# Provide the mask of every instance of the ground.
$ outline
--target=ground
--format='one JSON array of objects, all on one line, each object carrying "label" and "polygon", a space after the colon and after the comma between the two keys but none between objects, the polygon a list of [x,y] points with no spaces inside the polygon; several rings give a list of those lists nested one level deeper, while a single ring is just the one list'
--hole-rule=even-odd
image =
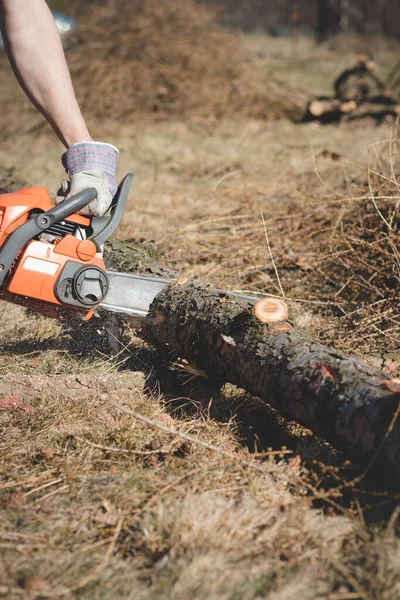
[{"label": "ground", "polygon": [[[119,598],[230,599],[395,599],[400,595],[396,497],[359,486],[361,472],[326,444],[292,422],[288,424],[261,402],[230,386],[197,377],[183,364],[171,364],[129,331],[117,332],[119,347],[114,355],[102,335],[88,341],[84,331],[67,330],[57,323],[1,303],[0,385],[1,461],[0,597]],[[398,262],[396,225],[398,197],[395,123],[324,126],[280,120],[189,120],[106,122],[98,133],[121,150],[119,173],[135,172],[134,187],[117,237],[153,240],[164,250],[164,261],[185,276],[198,278],[223,288],[284,295],[294,302],[298,322],[324,341],[359,355],[398,375]],[[322,94],[349,55],[305,41],[297,49],[261,36],[246,38],[256,67],[282,81],[301,107],[310,93]],[[16,176],[54,192],[62,173],[59,161],[61,146],[46,128],[21,133],[0,148],[0,163],[16,167]],[[386,47],[381,51],[384,68],[394,54]]]}]

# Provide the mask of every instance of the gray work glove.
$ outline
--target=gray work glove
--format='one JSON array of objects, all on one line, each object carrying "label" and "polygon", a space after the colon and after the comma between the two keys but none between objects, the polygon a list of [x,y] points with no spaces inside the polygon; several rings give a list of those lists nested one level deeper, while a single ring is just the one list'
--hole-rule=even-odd
[{"label": "gray work glove", "polygon": [[56,199],[56,204],[85,188],[94,188],[97,192],[97,198],[79,212],[85,215],[103,215],[111,205],[112,199],[117,189],[116,178],[116,172],[119,152],[113,145],[99,142],[80,142],[70,147],[62,156],[62,163],[71,182],[63,182]]}]

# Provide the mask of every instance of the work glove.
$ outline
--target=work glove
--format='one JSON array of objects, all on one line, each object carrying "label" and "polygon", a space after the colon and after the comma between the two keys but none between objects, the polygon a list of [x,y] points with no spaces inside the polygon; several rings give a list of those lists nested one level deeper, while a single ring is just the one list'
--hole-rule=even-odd
[{"label": "work glove", "polygon": [[117,190],[116,173],[119,152],[112,144],[99,142],[80,142],[71,146],[62,156],[62,163],[70,180],[69,182],[64,180],[56,198],[56,205],[67,197],[77,193],[85,188],[94,188],[97,192],[97,198],[81,210],[80,214],[97,216],[105,214],[111,205],[112,199]]}]

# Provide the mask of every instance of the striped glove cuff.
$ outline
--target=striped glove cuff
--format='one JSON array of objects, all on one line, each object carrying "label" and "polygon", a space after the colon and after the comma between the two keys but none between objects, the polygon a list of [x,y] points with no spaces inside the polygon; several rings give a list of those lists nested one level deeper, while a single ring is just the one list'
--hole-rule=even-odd
[{"label": "striped glove cuff", "polygon": [[79,172],[94,169],[99,169],[104,172],[107,178],[111,195],[113,197],[117,189],[116,174],[119,153],[116,147],[108,143],[96,142],[80,142],[71,146],[62,156],[62,163],[70,179]]}]

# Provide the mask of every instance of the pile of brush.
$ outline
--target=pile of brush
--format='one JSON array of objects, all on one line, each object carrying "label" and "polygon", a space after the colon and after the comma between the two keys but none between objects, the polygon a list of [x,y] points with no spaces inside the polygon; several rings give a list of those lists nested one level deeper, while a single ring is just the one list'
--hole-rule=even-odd
[{"label": "pile of brush", "polygon": [[80,24],[76,44],[66,51],[75,87],[85,114],[92,117],[125,119],[134,116],[157,118],[176,117],[182,118],[217,119],[224,117],[278,118],[290,114],[294,107],[277,85],[270,81],[266,90],[250,61],[238,36],[223,29],[216,23],[213,11],[190,0],[116,0],[106,3],[79,3],[77,16]]},{"label": "pile of brush", "polygon": [[[125,123],[130,121],[177,119],[213,122],[222,118],[242,118],[273,119],[296,116],[298,109],[279,84],[270,79],[267,84],[254,66],[251,55],[244,47],[239,35],[229,32],[217,24],[215,13],[208,7],[199,5],[193,0],[88,0],[84,3],[74,0],[68,3],[68,13],[77,19],[79,26],[68,39],[66,54],[76,92],[87,122],[98,131],[101,123]],[[4,52],[0,57],[0,133],[0,140],[7,140],[18,134],[34,134],[42,129],[45,124],[42,116],[34,109],[16,81]]]}]

